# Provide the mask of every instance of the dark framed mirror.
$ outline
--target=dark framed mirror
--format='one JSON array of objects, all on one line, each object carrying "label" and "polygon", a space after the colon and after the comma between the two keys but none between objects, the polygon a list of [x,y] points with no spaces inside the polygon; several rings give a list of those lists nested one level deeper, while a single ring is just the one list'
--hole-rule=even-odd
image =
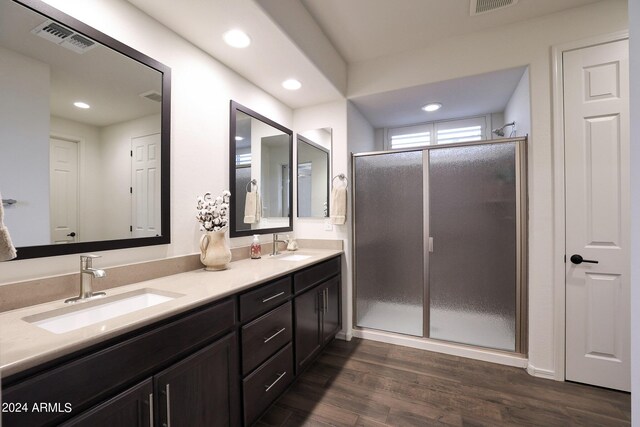
[{"label": "dark framed mirror", "polygon": [[302,218],[325,218],[329,216],[330,167],[331,151],[331,129],[326,128],[305,132],[309,136],[297,135],[297,217]]},{"label": "dark framed mirror", "polygon": [[292,231],[293,227],[292,216],[293,190],[292,180],[293,158],[293,131],[234,101],[230,101],[230,190],[231,194],[230,213],[230,236],[235,237]]},{"label": "dark framed mirror", "polygon": [[38,0],[0,0],[0,56],[3,66],[0,91],[0,192],[4,201],[5,221],[20,259],[164,244],[170,243],[170,122],[171,82],[170,69],[157,61]]}]

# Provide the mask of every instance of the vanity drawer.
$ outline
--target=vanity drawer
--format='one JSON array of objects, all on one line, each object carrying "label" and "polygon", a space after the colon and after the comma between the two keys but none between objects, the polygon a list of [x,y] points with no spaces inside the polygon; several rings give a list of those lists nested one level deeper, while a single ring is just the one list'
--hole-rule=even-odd
[{"label": "vanity drawer", "polygon": [[320,283],[329,278],[340,273],[341,269],[341,258],[339,256],[323,262],[294,274],[294,286],[296,294],[301,292],[315,285]]},{"label": "vanity drawer", "polygon": [[17,383],[4,385],[2,392],[2,402],[27,403],[30,408],[37,402],[59,403],[63,408],[65,404],[70,404],[73,409],[73,414],[54,412],[2,413],[2,424],[8,426],[55,425],[71,415],[75,415],[95,404],[109,397],[135,382],[150,376],[158,369],[184,356],[195,349],[232,328],[235,323],[235,299],[228,299],[222,302],[204,308],[178,318],[124,340],[39,373]]},{"label": "vanity drawer", "polygon": [[259,365],[276,351],[292,339],[292,303],[288,302],[282,306],[270,312],[248,324],[242,327],[242,350],[243,358],[242,363],[244,376]]},{"label": "vanity drawer", "polygon": [[245,425],[251,425],[276,398],[278,398],[291,382],[293,378],[293,353],[292,344],[289,344],[261,366],[243,381],[243,391],[244,415]]},{"label": "vanity drawer", "polygon": [[240,320],[244,322],[253,318],[263,313],[287,300],[291,294],[291,277],[287,276],[283,278],[270,283],[257,289],[241,295],[240,298]]}]

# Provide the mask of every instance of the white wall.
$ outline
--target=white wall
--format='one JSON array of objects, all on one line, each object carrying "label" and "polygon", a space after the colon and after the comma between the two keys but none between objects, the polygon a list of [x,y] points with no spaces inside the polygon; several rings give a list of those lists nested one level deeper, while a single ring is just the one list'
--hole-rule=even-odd
[{"label": "white wall", "polygon": [[102,183],[101,176],[102,166],[100,148],[100,129],[94,126],[54,116],[51,116],[50,133],[54,136],[78,142],[79,146],[79,169],[78,178],[79,184],[78,191],[79,195],[78,218],[78,241],[91,241],[103,238],[104,211],[103,204],[106,198],[102,197],[101,187]]},{"label": "white wall", "polygon": [[[305,133],[310,130],[321,128],[332,128],[331,176],[341,173],[348,174],[349,155],[348,150],[347,110],[346,99],[329,103],[294,110],[294,132]],[[327,239],[343,240],[345,255],[342,267],[343,274],[342,281],[343,304],[342,305],[343,333],[351,337],[351,308],[350,304],[351,286],[351,250],[348,239],[349,234],[348,225],[332,225],[329,230],[325,230],[326,220],[321,218],[298,218],[294,209],[294,229],[296,238]],[[297,153],[294,152],[294,164],[297,164]],[[297,183],[294,179],[294,195],[297,190]]]},{"label": "white wall", "polygon": [[[520,80],[506,106],[504,112],[504,123],[510,123],[515,121],[516,136],[520,136],[531,135],[530,102],[529,77],[529,71],[527,67],[524,72]],[[509,136],[512,128],[505,128],[505,136]]]},{"label": "white wall", "polygon": [[[352,64],[349,70],[349,96],[358,96],[425,84],[521,66],[528,65],[531,91],[531,135],[536,137],[529,146],[528,156],[529,190],[529,288],[529,356],[530,370],[545,377],[555,377],[554,321],[553,230],[553,187],[551,85],[551,46],[596,35],[625,30],[628,26],[627,4],[626,0],[608,0],[535,19],[449,39],[419,50]],[[432,58],[438,58],[436,67]],[[505,55],[495,55],[502,51]]]},{"label": "white wall", "polygon": [[[289,108],[123,0],[47,0],[46,2],[124,43],[158,60],[172,69],[171,166],[171,210],[172,244],[103,252],[98,266],[105,267],[198,253],[198,240],[201,234],[194,218],[196,197],[208,191],[215,195],[228,188],[229,100],[232,99],[291,129],[293,122],[293,113]],[[64,273],[76,272],[78,254],[41,259],[24,260],[0,264],[0,284]],[[232,246],[248,244],[252,237],[231,240]]]},{"label": "white wall", "polygon": [[132,197],[129,189],[132,184],[131,175],[131,142],[132,138],[161,133],[161,120],[160,113],[144,117],[103,127],[100,132],[101,180],[99,188],[100,202],[103,212],[104,223],[102,229],[102,238],[115,239],[122,239],[131,237],[130,227],[132,223]]},{"label": "white wall", "polygon": [[631,326],[632,354],[631,358],[632,364],[632,426],[640,427],[640,261],[640,209],[640,160],[640,109],[640,2],[632,0],[629,5],[630,53],[630,79],[631,137],[631,221]]},{"label": "white wall", "polygon": [[[11,235],[14,245],[37,245],[48,244],[50,240],[49,209],[49,97],[50,89],[48,65],[0,47],[0,142],[3,154],[0,158],[0,192],[3,198],[18,200],[17,204],[6,207],[4,221]],[[26,168],[27,163],[32,167]]]}]

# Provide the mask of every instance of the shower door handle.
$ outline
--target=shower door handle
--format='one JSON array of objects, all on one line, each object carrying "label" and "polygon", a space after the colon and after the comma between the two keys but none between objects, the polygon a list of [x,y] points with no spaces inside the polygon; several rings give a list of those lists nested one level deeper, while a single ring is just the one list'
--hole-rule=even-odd
[{"label": "shower door handle", "polygon": [[570,261],[574,264],[578,265],[584,262],[585,263],[590,263],[596,264],[600,263],[596,260],[588,260],[584,259],[581,255],[577,254],[575,254],[570,257]]}]

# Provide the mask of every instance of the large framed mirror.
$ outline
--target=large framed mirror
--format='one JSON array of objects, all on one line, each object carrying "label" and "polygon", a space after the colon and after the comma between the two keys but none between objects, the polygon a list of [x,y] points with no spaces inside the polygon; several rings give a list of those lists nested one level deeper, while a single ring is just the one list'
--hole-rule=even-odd
[{"label": "large framed mirror", "polygon": [[170,158],[170,68],[42,2],[35,0],[0,0],[0,186],[6,223],[20,259],[170,243],[169,174]]},{"label": "large framed mirror", "polygon": [[297,136],[297,217],[302,218],[325,218],[329,216],[329,200],[332,136],[332,128],[321,128],[300,133]]},{"label": "large framed mirror", "polygon": [[230,236],[235,237],[292,231],[292,196],[293,132],[285,127],[234,101],[230,102],[230,190],[232,195],[230,206]]}]

